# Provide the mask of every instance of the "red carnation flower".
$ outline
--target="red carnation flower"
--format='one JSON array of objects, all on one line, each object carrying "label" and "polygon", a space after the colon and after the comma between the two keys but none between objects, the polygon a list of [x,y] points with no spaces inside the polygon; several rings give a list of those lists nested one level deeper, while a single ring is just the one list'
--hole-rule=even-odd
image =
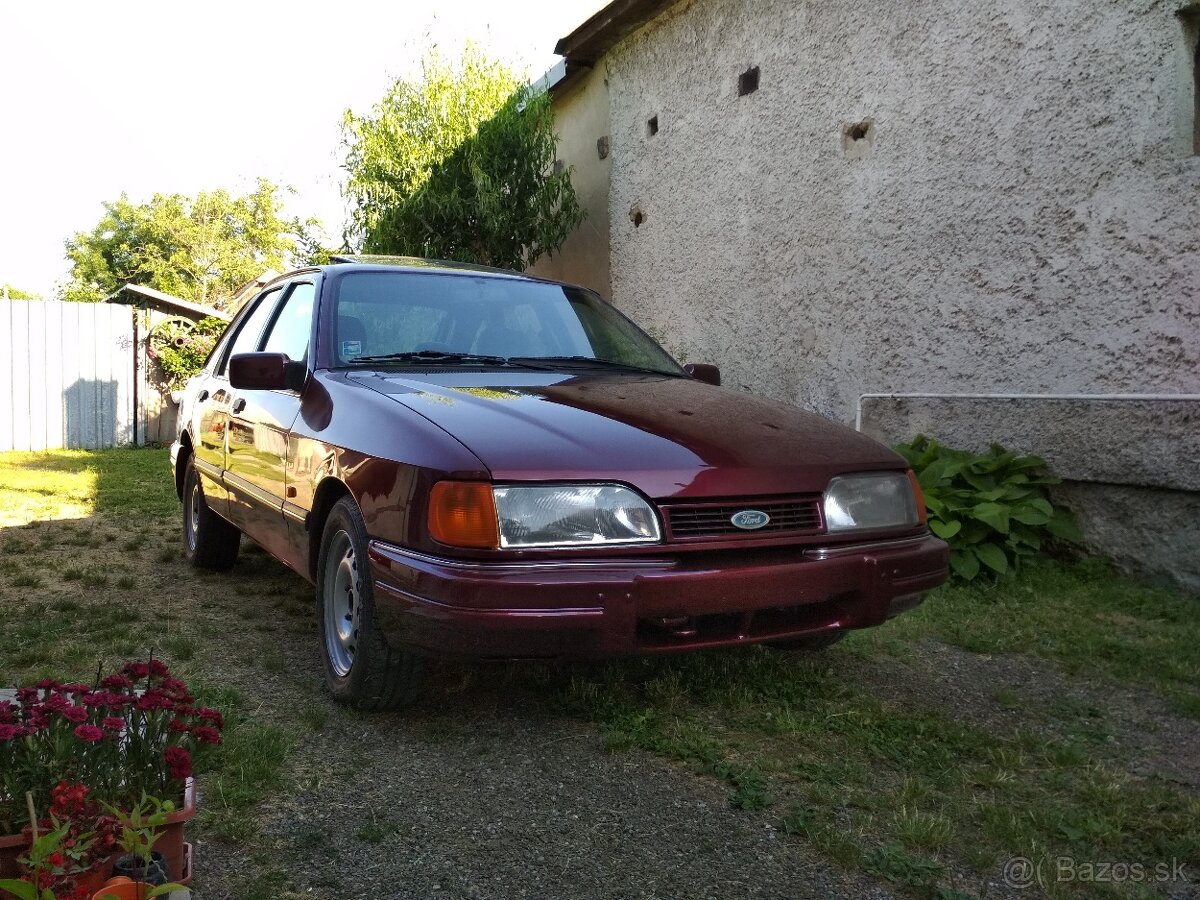
[{"label": "red carnation flower", "polygon": [[192,734],[199,742],[208,744],[217,745],[221,743],[221,737],[218,731],[212,727],[204,726],[197,726],[192,729]]},{"label": "red carnation flower", "polygon": [[24,705],[36,700],[38,696],[38,692],[36,688],[20,688],[15,693],[16,700]]},{"label": "red carnation flower", "polygon": [[150,669],[146,663],[135,662],[125,663],[121,670],[122,674],[135,681],[145,678],[149,673]]},{"label": "red carnation flower", "polygon": [[67,693],[78,695],[89,693],[90,689],[87,685],[80,683],[69,683],[61,686],[61,690]]},{"label": "red carnation flower", "polygon": [[211,722],[216,728],[220,729],[224,727],[224,721],[223,716],[218,710],[211,708],[200,708],[195,711],[195,715],[201,720]]},{"label": "red carnation flower", "polygon": [[120,674],[114,674],[106,677],[101,681],[101,687],[111,690],[119,690],[131,688],[134,684],[130,679]]},{"label": "red carnation flower", "polygon": [[0,741],[9,741],[21,736],[21,726],[18,725],[5,723],[0,725]]},{"label": "red carnation flower", "polygon": [[80,706],[69,706],[61,710],[61,715],[69,721],[76,723],[81,723],[87,721],[88,715],[87,708]]},{"label": "red carnation flower", "polygon": [[176,718],[171,720],[168,724],[168,730],[177,733],[184,733],[190,731],[188,724],[181,720]]},{"label": "red carnation flower", "polygon": [[164,758],[168,765],[170,777],[179,780],[185,779],[191,774],[192,768],[191,758],[187,751],[181,747],[173,746],[167,748],[164,753]]},{"label": "red carnation flower", "polygon": [[62,866],[65,862],[65,856],[60,852],[56,851],[46,856],[46,861],[53,866]]},{"label": "red carnation flower", "polygon": [[84,724],[78,726],[74,731],[75,736],[81,740],[91,743],[97,742],[103,739],[104,735],[104,731],[99,727],[88,724]]},{"label": "red carnation flower", "polygon": [[125,724],[124,718],[116,716],[108,716],[103,719],[103,728],[110,731],[119,732],[124,728]]},{"label": "red carnation flower", "polygon": [[70,701],[66,697],[61,694],[52,694],[44,700],[42,704],[43,708],[52,711],[59,711],[71,705]]},{"label": "red carnation flower", "polygon": [[11,701],[0,701],[0,724],[8,724],[17,722],[17,712],[16,708]]},{"label": "red carnation flower", "polygon": [[36,683],[36,688],[43,690],[51,690],[60,688],[62,686],[52,678],[45,678]]},{"label": "red carnation flower", "polygon": [[169,671],[166,665],[159,659],[152,659],[148,665],[148,669],[151,674],[162,677],[169,675]]}]

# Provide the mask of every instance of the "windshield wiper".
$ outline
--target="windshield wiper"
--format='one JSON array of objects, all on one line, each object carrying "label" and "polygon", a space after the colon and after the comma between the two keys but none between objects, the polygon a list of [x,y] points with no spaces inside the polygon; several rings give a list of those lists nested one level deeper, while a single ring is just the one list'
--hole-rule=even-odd
[{"label": "windshield wiper", "polygon": [[460,352],[424,350],[387,354],[359,356],[346,361],[349,366],[364,363],[397,362],[463,363],[468,364],[507,365],[508,361],[505,357]]},{"label": "windshield wiper", "polygon": [[577,355],[571,356],[521,357],[509,357],[509,362],[532,368],[549,369],[559,368],[565,365],[583,365],[604,367],[672,377],[685,377],[682,373],[666,371],[613,360]]}]

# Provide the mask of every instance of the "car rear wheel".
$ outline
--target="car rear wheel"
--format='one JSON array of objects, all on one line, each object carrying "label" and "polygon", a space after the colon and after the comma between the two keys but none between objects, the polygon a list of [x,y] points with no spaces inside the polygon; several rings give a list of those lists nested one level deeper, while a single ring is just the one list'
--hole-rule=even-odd
[{"label": "car rear wheel", "polygon": [[189,457],[186,466],[183,491],[183,541],[185,557],[193,567],[220,571],[231,569],[238,556],[241,535],[238,530],[211,510],[205,500],[202,486],[193,458]]},{"label": "car rear wheel", "polygon": [[344,497],[335,504],[326,522],[321,540],[316,589],[318,627],[326,680],[334,699],[361,709],[385,709],[409,704],[418,694],[422,672],[421,660],[412,654],[390,647],[376,624],[372,581],[368,566],[366,533],[361,514],[350,497]]},{"label": "car rear wheel", "polygon": [[778,650],[792,652],[815,652],[831,646],[842,640],[845,636],[845,630],[835,630],[818,634],[783,640],[766,642],[768,646]]}]

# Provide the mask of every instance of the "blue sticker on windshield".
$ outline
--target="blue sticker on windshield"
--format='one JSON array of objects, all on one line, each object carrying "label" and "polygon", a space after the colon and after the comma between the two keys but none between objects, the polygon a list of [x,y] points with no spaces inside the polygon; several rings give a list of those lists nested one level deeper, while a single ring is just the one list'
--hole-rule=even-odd
[{"label": "blue sticker on windshield", "polygon": [[341,354],[343,358],[357,357],[362,354],[361,341],[343,341],[341,345]]}]

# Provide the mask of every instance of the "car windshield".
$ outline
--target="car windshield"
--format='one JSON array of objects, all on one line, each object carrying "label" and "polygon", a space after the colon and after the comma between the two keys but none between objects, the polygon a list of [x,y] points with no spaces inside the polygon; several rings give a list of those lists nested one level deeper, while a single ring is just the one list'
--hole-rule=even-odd
[{"label": "car windshield", "polygon": [[326,322],[333,330],[333,365],[339,367],[362,366],[523,366],[535,368],[625,368],[678,376],[684,373],[670,355],[608,303],[588,291],[574,287],[462,273],[372,272],[349,272],[337,280],[332,315]]}]

